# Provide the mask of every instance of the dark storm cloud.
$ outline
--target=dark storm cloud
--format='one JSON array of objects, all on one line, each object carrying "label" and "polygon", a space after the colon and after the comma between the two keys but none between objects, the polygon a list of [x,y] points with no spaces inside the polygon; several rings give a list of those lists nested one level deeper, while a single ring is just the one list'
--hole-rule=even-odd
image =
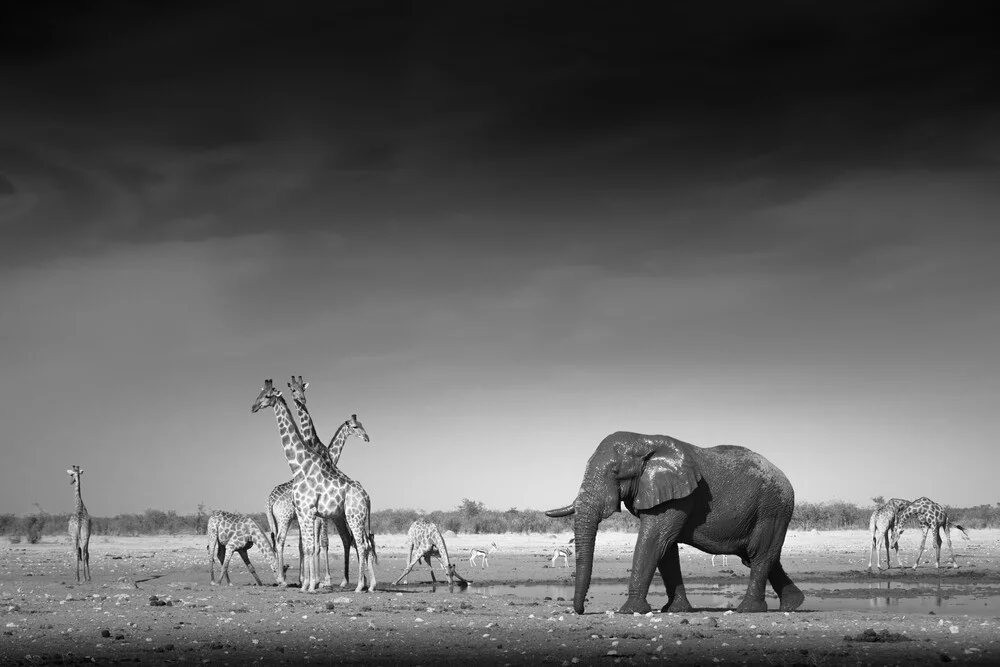
[{"label": "dark storm cloud", "polygon": [[[618,225],[662,226],[665,213],[701,211],[673,229],[680,235],[734,233],[724,216],[793,202],[845,174],[867,169],[995,169],[997,108],[995,43],[982,16],[937,3],[733,3],[662,8],[654,15],[633,4],[451,6],[402,3],[288,5],[183,3],[152,11],[129,5],[100,9],[70,8],[60,14],[33,9],[4,47],[3,128],[0,141],[14,158],[10,172],[37,197],[6,226],[21,228],[22,250],[31,250],[37,237],[60,238],[65,245],[109,239],[144,242],[256,233],[279,225],[291,228],[357,226],[356,232],[394,229],[400,218],[419,223],[422,234],[475,233],[487,241],[514,231],[547,237],[540,223],[577,223],[581,234],[594,232],[597,219],[615,219]],[[489,214],[498,230],[470,230],[464,221]]]}]

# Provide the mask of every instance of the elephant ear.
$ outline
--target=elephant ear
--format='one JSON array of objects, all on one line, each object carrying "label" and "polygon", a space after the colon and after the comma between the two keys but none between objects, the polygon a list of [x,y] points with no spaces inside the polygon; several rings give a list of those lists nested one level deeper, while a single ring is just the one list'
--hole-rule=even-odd
[{"label": "elephant ear", "polygon": [[685,497],[693,493],[701,479],[701,474],[689,456],[672,442],[667,442],[658,448],[649,456],[637,481],[637,489],[633,506],[635,510],[646,510],[667,501]]}]

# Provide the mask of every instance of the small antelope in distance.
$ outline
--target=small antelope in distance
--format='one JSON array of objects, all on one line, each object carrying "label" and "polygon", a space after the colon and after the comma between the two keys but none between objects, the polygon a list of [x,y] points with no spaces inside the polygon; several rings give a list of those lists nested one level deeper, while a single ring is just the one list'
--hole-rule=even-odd
[{"label": "small antelope in distance", "polygon": [[570,539],[567,545],[554,547],[552,561],[552,567],[556,567],[557,559],[561,556],[564,560],[564,567],[568,567],[568,557],[573,555],[573,551],[571,545],[574,541],[575,537]]},{"label": "small antelope in distance", "polygon": [[[722,553],[722,563],[723,567],[728,567],[728,555]],[[715,566],[715,562],[717,555],[716,553],[711,556],[711,562],[713,567]]]},{"label": "small antelope in distance", "polygon": [[488,563],[487,556],[498,550],[497,542],[492,542],[488,548],[482,547],[475,547],[470,550],[470,566],[475,567],[475,561],[477,557],[482,557],[482,567],[487,567]]}]

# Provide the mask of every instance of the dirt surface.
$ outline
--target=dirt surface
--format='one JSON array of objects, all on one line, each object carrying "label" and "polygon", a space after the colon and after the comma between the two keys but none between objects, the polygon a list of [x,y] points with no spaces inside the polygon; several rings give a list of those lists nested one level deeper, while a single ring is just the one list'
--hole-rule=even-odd
[{"label": "dirt surface", "polygon": [[[958,568],[937,570],[932,565],[869,575],[865,532],[789,533],[782,561],[793,581],[809,586],[801,611],[739,615],[721,605],[687,614],[622,615],[614,613],[624,599],[635,535],[599,534],[594,571],[594,587],[615,591],[616,599],[594,595],[582,617],[572,613],[571,599],[539,594],[537,585],[572,586],[574,567],[551,566],[552,547],[566,543],[570,535],[446,536],[451,557],[472,585],[466,590],[431,587],[427,566],[416,567],[407,585],[390,585],[405,566],[405,535],[379,536],[378,589],[373,593],[353,593],[358,568],[352,563],[352,589],[335,588],[309,594],[294,588],[256,587],[239,558],[232,561],[232,587],[210,586],[204,537],[95,538],[91,545],[92,582],[77,584],[69,541],[51,538],[36,545],[10,544],[0,551],[0,664],[143,663],[273,664],[344,663],[389,664],[625,664],[667,661],[672,664],[910,665],[947,663],[1000,664],[1000,615],[940,612],[900,613],[891,607],[833,611],[816,609],[822,599],[876,597],[885,581],[911,596],[944,584],[952,594],[988,591],[1000,584],[1000,531],[972,531],[972,541],[955,540]],[[681,548],[682,568],[693,604],[699,604],[693,588],[745,586],[748,570],[733,557],[727,567],[692,548]],[[469,566],[469,548],[497,541],[486,569]],[[265,584],[275,581],[263,557],[255,549],[250,556]],[[667,602],[658,578],[652,586],[649,601],[656,609]],[[903,537],[904,562],[912,563],[918,539]],[[342,554],[331,555],[336,584],[342,574]],[[296,573],[297,549],[285,549]]]}]

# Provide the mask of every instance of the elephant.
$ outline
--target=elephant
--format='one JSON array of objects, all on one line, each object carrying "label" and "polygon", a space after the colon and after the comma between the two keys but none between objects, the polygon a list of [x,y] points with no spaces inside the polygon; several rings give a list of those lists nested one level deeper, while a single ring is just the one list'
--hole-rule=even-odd
[{"label": "elephant", "polygon": [[711,554],[737,555],[750,570],[748,589],[737,610],[741,612],[766,612],[765,584],[768,580],[780,599],[780,611],[795,610],[805,598],[781,567],[780,555],[794,507],[794,490],[783,472],[760,454],[743,447],[729,445],[701,448],[668,436],[616,431],[603,440],[589,460],[575,503],[545,513],[552,518],[573,515],[576,550],[575,612],[582,615],[591,578],[596,534],[599,523],[624,506],[640,520],[626,600],[620,613],[648,613],[651,608],[646,598],[654,572],[658,567],[669,599],[662,612],[692,612],[681,576],[678,544],[688,544]]}]

